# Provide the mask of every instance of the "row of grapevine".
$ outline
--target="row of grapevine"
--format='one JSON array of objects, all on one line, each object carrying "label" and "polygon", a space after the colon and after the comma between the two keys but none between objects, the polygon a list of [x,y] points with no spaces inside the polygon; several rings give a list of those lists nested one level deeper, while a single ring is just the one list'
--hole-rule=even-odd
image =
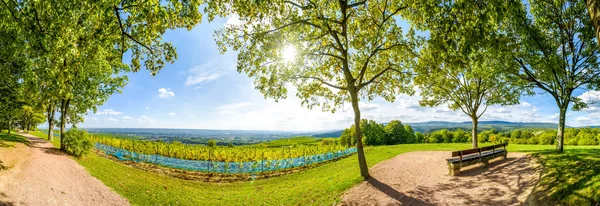
[{"label": "row of grapevine", "polygon": [[320,145],[296,145],[288,147],[269,148],[257,147],[210,147],[203,145],[184,144],[179,142],[170,142],[150,141],[123,139],[108,137],[92,136],[94,142],[132,152],[139,154],[154,155],[161,155],[161,156],[187,160],[203,160],[223,162],[251,162],[267,160],[275,160],[295,158],[311,155],[316,155],[339,151],[347,149],[347,147],[336,144]]},{"label": "row of grapevine", "polygon": [[[268,172],[293,168],[302,167],[347,156],[356,152],[356,148],[350,148],[318,154],[308,155],[300,157],[279,159],[264,159],[256,161],[222,161],[200,160],[191,160],[175,158],[154,154],[142,154],[98,143],[96,143],[95,148],[116,157],[120,160],[127,160],[139,162],[144,162],[180,169],[214,173],[253,173]],[[261,155],[266,150],[262,150],[261,153]]]}]

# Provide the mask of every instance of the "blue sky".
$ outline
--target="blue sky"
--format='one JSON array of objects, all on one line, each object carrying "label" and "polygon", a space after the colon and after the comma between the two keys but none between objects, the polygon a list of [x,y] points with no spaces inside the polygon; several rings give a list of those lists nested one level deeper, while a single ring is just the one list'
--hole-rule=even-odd
[{"label": "blue sky", "polygon": [[[84,122],[78,127],[87,128],[176,128],[221,129],[284,130],[304,131],[311,130],[325,130],[345,128],[353,123],[353,115],[350,105],[345,105],[335,113],[323,112],[318,108],[311,110],[302,107],[292,90],[286,100],[276,103],[272,100],[265,99],[261,93],[255,90],[252,80],[245,74],[236,72],[236,54],[232,52],[220,54],[213,38],[213,31],[225,25],[228,19],[219,19],[210,23],[203,22],[190,31],[184,30],[169,31],[164,36],[165,41],[172,42],[177,49],[178,58],[176,62],[165,67],[155,76],[150,76],[148,70],[129,74],[129,84],[123,88],[122,93],[112,95],[106,103],[100,107],[96,113],[87,114]],[[448,110],[445,106],[429,108],[418,107],[418,102],[420,98],[417,94],[413,96],[400,95],[393,104],[379,99],[369,102],[361,102],[362,116],[380,122],[386,122],[396,118],[404,122],[441,121],[471,121],[468,117],[461,112]],[[530,97],[523,97],[519,105],[505,107],[493,106],[488,109],[482,120],[500,120],[524,122],[558,122],[557,115],[558,110],[552,97],[545,93]],[[571,126],[596,125],[600,124],[600,105],[593,105],[590,109],[580,112],[568,111],[567,124]],[[598,99],[598,93],[590,92],[583,95],[590,100]],[[578,91],[577,96],[584,92]]]}]

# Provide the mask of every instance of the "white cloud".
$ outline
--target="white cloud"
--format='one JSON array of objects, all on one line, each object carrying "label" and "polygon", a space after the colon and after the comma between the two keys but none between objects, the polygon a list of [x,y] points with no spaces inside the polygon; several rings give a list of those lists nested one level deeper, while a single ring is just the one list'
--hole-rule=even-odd
[{"label": "white cloud", "polygon": [[115,122],[121,121],[119,119],[113,118],[108,118],[108,120]]},{"label": "white cloud", "polygon": [[122,113],[123,112],[119,112],[112,109],[105,109],[105,110],[98,112],[95,113],[98,115],[110,115],[108,116],[121,115]]},{"label": "white cloud", "polygon": [[123,121],[131,121],[135,120],[135,118],[128,116],[124,116],[122,117]]},{"label": "white cloud", "polygon": [[554,115],[550,116],[550,119],[557,120],[559,119],[559,113],[555,113]]},{"label": "white cloud", "polygon": [[169,116],[176,116],[177,114],[178,113],[171,112],[167,114],[171,115]]},{"label": "white cloud", "polygon": [[235,14],[231,15],[227,20],[226,25],[240,25],[241,23],[240,18],[239,20],[239,15]]},{"label": "white cloud", "polygon": [[582,117],[584,116],[576,118],[576,121],[581,122],[587,122],[591,121],[591,119],[587,117]]},{"label": "white cloud", "polygon": [[[211,63],[207,63],[209,64],[200,65],[189,69],[188,72],[189,74],[185,83],[186,86],[190,86],[210,82],[218,78],[222,75],[221,71],[218,67]],[[195,89],[200,89],[197,87],[195,87]]]},{"label": "white cloud", "polygon": [[521,102],[520,105],[524,107],[531,107],[531,104],[527,102]]},{"label": "white cloud", "polygon": [[148,107],[145,107],[146,110],[150,108],[151,107],[146,106]]},{"label": "white cloud", "polygon": [[142,115],[139,119],[138,117],[138,122],[143,124],[146,123],[153,123],[155,120],[151,118],[144,115]]},{"label": "white cloud", "polygon": [[196,115],[189,113],[191,114],[188,114],[189,117],[194,117]]},{"label": "white cloud", "polygon": [[229,104],[225,105],[215,108],[215,110],[224,110],[233,109],[237,109],[245,107],[250,106],[253,104],[249,102],[239,102],[241,103]]},{"label": "white cloud", "polygon": [[371,103],[367,103],[359,102],[359,107],[361,110],[362,111],[373,111],[378,109],[379,107],[379,105]]},{"label": "white cloud", "polygon": [[161,98],[166,98],[175,96],[174,92],[169,88],[162,88],[158,89],[158,96]]},{"label": "white cloud", "polygon": [[502,107],[496,110],[494,111],[497,113],[511,113],[511,111],[504,107]]}]

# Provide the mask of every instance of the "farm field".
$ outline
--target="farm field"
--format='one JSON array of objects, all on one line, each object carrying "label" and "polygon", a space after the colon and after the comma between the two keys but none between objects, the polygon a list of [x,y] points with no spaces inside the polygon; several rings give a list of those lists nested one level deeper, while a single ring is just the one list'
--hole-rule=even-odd
[{"label": "farm field", "polygon": [[[358,171],[356,155],[297,173],[284,176],[254,181],[230,183],[208,183],[178,179],[136,169],[93,154],[75,160],[84,167],[94,176],[136,205],[176,204],[181,205],[241,205],[259,202],[269,205],[329,205],[340,202],[340,198],[345,191],[362,181]],[[522,152],[531,153],[539,157],[546,168],[539,185],[534,190],[528,200],[534,203],[577,205],[592,205],[600,199],[598,180],[600,173],[594,165],[600,165],[600,146],[567,146],[564,154],[553,154],[554,145],[509,145],[507,149],[511,152]],[[452,144],[415,144],[369,147],[365,148],[367,160],[369,167],[402,153],[416,151],[443,151],[458,150],[470,148],[470,144]],[[567,180],[577,183],[567,188],[558,182]],[[568,169],[568,165],[587,165],[582,167]]]}]

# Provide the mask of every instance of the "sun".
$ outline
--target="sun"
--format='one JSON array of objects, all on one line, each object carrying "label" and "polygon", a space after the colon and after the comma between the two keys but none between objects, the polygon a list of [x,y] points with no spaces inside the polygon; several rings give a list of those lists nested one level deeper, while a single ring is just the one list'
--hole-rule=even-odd
[{"label": "sun", "polygon": [[282,54],[284,62],[291,62],[295,60],[297,53],[295,47],[291,45],[287,45],[284,49]]}]

